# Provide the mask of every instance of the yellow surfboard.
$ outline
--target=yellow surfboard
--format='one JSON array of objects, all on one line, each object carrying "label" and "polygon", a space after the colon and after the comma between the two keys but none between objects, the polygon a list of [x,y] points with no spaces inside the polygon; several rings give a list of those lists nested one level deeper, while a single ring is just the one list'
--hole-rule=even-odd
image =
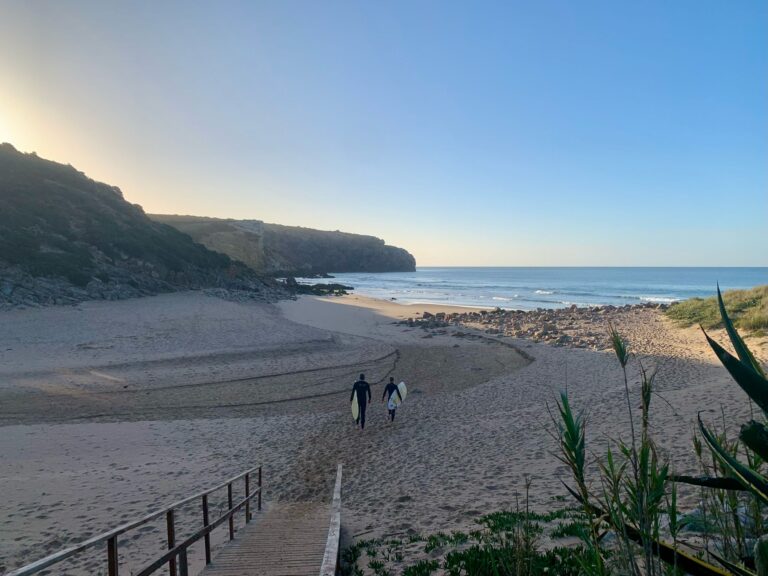
[{"label": "yellow surfboard", "polygon": [[356,390],[353,394],[352,398],[351,407],[352,416],[354,420],[357,420],[359,416],[359,406],[357,400],[357,395]]}]

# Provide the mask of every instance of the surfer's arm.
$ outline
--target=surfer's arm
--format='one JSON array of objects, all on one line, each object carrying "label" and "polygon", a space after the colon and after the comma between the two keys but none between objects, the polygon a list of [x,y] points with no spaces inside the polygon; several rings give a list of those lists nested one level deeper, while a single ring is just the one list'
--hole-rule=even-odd
[{"label": "surfer's arm", "polygon": [[395,390],[397,394],[400,399],[400,402],[403,402],[403,399],[401,394],[399,390],[399,389],[395,388],[397,389]]},{"label": "surfer's arm", "polygon": [[368,402],[371,403],[372,401],[372,396],[370,386],[369,384],[367,392],[368,398]]}]

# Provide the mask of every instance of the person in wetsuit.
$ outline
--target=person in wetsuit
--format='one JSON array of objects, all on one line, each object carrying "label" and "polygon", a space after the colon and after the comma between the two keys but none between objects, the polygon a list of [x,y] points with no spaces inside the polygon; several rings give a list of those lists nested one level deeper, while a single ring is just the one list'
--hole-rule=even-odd
[{"label": "person in wetsuit", "polygon": [[385,387],[382,397],[382,402],[384,402],[385,396],[388,404],[388,410],[390,418],[390,422],[393,422],[395,417],[396,407],[389,409],[389,402],[393,394],[397,394],[400,399],[401,403],[403,399],[397,386],[394,382],[394,377],[390,377],[389,383]]},{"label": "person in wetsuit", "polygon": [[364,429],[365,425],[366,404],[371,401],[371,392],[369,384],[365,380],[365,374],[360,374],[359,380],[354,383],[350,399],[351,402],[356,392],[359,411],[358,419],[356,421],[362,430]]}]

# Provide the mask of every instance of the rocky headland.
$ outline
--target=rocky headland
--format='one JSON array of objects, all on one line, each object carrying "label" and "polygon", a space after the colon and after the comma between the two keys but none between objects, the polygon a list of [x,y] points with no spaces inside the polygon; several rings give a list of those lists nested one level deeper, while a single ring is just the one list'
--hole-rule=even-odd
[{"label": "rocky headland", "polygon": [[382,239],[371,236],[267,223],[257,220],[238,220],[176,215],[153,215],[149,218],[174,227],[208,248],[227,255],[262,273],[277,276],[311,276],[334,272],[406,272],[415,270],[415,258],[403,248],[387,245]]}]

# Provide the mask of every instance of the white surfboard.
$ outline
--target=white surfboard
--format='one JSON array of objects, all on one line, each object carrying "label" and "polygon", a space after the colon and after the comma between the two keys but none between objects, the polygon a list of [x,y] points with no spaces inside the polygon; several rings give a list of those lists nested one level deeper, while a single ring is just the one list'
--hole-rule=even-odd
[{"label": "white surfboard", "polygon": [[352,396],[351,408],[352,416],[355,421],[358,419],[359,415],[359,406],[357,400],[357,392],[355,391]]},{"label": "white surfboard", "polygon": [[398,407],[401,403],[401,402],[405,400],[407,396],[407,387],[404,381],[401,381],[397,386],[400,396],[395,393],[394,392],[390,398],[390,402],[394,403],[394,408],[388,408],[393,409]]}]

